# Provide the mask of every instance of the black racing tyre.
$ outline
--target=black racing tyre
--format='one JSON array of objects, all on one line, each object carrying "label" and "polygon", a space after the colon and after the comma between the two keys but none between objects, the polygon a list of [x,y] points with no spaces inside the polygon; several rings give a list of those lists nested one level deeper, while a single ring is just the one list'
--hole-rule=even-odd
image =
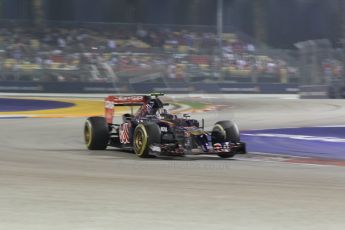
[{"label": "black racing tyre", "polygon": [[106,121],[104,117],[88,117],[86,121],[84,127],[84,137],[86,145],[89,150],[105,150],[107,147],[109,140],[109,129],[107,125]]},{"label": "black racing tyre", "polygon": [[[223,121],[220,121],[216,123],[212,131],[211,135],[213,144],[217,143],[226,142],[236,143],[240,142],[240,135],[238,127],[234,122],[227,120]],[[237,153],[235,152],[222,152],[217,155],[223,158],[228,158],[232,157]]]},{"label": "black racing tyre", "polygon": [[138,156],[142,158],[144,158],[153,157],[149,154],[150,150],[150,145],[153,144],[160,144],[161,142],[161,133],[159,125],[155,123],[141,123],[136,127],[134,131],[133,142],[133,147],[134,153]]}]

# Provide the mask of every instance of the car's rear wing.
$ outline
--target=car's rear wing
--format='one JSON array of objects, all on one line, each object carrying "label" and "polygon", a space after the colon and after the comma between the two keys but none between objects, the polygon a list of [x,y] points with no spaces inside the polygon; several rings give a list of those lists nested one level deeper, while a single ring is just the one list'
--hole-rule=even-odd
[{"label": "car's rear wing", "polygon": [[140,106],[146,103],[151,98],[148,96],[144,95],[140,95],[120,96],[114,96],[112,95],[105,98],[105,117],[108,124],[112,124],[116,106]]}]

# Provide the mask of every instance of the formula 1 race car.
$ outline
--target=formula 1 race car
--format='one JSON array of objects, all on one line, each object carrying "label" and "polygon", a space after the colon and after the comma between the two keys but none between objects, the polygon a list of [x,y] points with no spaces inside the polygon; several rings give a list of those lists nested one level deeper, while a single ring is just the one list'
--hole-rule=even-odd
[{"label": "formula 1 race car", "polygon": [[[201,124],[196,119],[191,119],[189,115],[185,114],[180,119],[175,115],[168,112],[165,108],[168,104],[164,104],[160,99],[161,93],[147,95],[123,96],[108,96],[105,100],[105,117],[94,116],[87,119],[84,128],[84,136],[87,148],[90,150],[103,150],[110,146],[133,151],[138,156],[143,158],[157,156],[178,156],[202,154],[216,154],[223,158],[230,158],[237,154],[246,154],[245,143],[240,142],[240,136],[238,128],[234,122],[227,120],[217,122],[211,131],[204,131],[204,119]],[[132,113],[126,113],[122,115],[122,123],[116,124],[113,122],[117,106],[131,106]],[[139,109],[133,114],[133,106],[139,106]]]}]

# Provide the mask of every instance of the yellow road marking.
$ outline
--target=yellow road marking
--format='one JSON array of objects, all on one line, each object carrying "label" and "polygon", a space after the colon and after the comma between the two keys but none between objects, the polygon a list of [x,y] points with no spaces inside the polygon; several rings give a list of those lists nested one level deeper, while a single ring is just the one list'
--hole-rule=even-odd
[{"label": "yellow road marking", "polygon": [[[47,100],[72,103],[75,105],[70,107],[64,108],[53,109],[41,110],[23,111],[7,112],[0,112],[0,115],[25,115],[37,117],[57,117],[55,118],[64,117],[84,117],[98,115],[104,115],[104,100],[80,99],[71,99],[49,98],[26,98],[24,99]],[[119,112],[120,113],[130,112],[130,107],[125,106],[115,107],[115,113]]]}]

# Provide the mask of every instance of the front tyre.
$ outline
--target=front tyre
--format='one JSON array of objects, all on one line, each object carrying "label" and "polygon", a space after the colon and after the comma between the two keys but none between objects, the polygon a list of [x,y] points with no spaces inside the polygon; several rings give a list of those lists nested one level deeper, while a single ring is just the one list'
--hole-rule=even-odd
[{"label": "front tyre", "polygon": [[[237,126],[234,122],[227,120],[223,121],[220,121],[216,123],[212,131],[212,144],[228,142],[233,143],[239,143],[240,141],[240,135],[239,130]],[[229,152],[220,152],[219,151],[218,156],[222,158],[230,158],[237,154],[236,153],[235,151],[231,151]]]},{"label": "front tyre", "polygon": [[138,156],[142,158],[146,158],[153,157],[149,154],[150,150],[150,145],[155,144],[160,144],[161,142],[161,134],[160,127],[155,123],[141,123],[136,127],[134,131],[133,144],[134,153]]},{"label": "front tyre", "polygon": [[84,135],[85,143],[86,145],[89,150],[105,150],[107,147],[109,140],[109,129],[107,125],[106,121],[104,117],[88,117],[86,121],[84,127]]}]

